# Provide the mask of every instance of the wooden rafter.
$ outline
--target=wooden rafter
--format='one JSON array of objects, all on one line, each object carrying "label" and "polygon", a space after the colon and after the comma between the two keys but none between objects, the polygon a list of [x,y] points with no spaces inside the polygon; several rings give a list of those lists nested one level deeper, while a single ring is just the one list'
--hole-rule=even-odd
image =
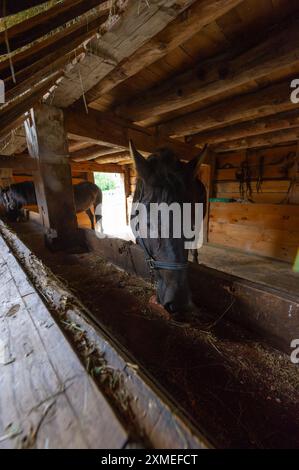
[{"label": "wooden rafter", "polygon": [[242,2],[244,0],[219,0],[211,2],[210,0],[198,0],[186,10],[154,37],[147,42],[131,56],[124,59],[106,76],[90,90],[86,95],[87,102],[92,102],[144,68],[155,62],[186,41],[197,32],[210,22],[214,21]]},{"label": "wooden rafter", "polygon": [[1,77],[5,80],[6,88],[9,92],[10,89],[18,91],[17,88],[23,82],[34,75],[40,76],[48,71],[49,67],[55,68],[55,62],[61,60],[65,62],[69,59],[68,55],[77,48],[84,42],[93,37],[103,23],[104,19],[101,14],[95,14],[90,19],[89,25],[84,19],[79,21],[75,24],[28,49],[17,54],[12,58],[17,84],[14,84],[11,74],[10,64],[8,60],[4,61],[0,64],[0,71]]},{"label": "wooden rafter", "polygon": [[285,129],[289,129],[295,127],[299,127],[299,110],[278,114],[274,116],[270,116],[263,118],[234,125],[200,133],[189,137],[187,141],[195,145],[202,145],[206,143],[217,144],[225,142],[268,133]]},{"label": "wooden rafter", "polygon": [[7,15],[15,14],[19,12],[42,4],[47,2],[49,0],[28,0],[16,1],[0,0],[0,18],[1,18]]},{"label": "wooden rafter", "polygon": [[82,163],[76,162],[72,162],[71,165],[72,170],[77,171],[87,172],[91,171],[98,172],[119,173],[123,173],[124,171],[123,167],[121,165],[113,164],[101,164],[93,162],[86,162]]},{"label": "wooden rafter", "polygon": [[222,127],[226,125],[242,122],[261,117],[268,116],[285,111],[297,109],[298,105],[292,103],[290,98],[291,90],[290,86],[291,80],[270,86],[252,93],[235,97],[209,107],[174,119],[159,126],[160,133],[163,135],[178,136],[184,136],[200,132],[209,129]]},{"label": "wooden rafter", "polygon": [[207,60],[207,65],[203,64],[188,72],[177,76],[172,80],[162,84],[148,91],[148,93],[117,108],[117,114],[125,116],[135,122],[143,121],[153,115],[162,115],[200,102],[206,99],[237,88],[253,80],[257,80],[272,73],[276,73],[298,63],[299,51],[299,19],[290,23],[285,24],[279,31],[272,31],[270,37],[262,43],[230,60],[223,60],[222,56],[213,59],[213,63]]},{"label": "wooden rafter", "polygon": [[0,168],[5,168],[20,169],[28,171],[36,171],[37,169],[37,165],[36,160],[32,158],[27,154],[28,155],[17,156],[19,157],[13,157],[4,155],[0,155]]},{"label": "wooden rafter", "polygon": [[129,139],[132,138],[136,146],[139,150],[150,154],[160,147],[168,147],[172,149],[183,159],[188,160],[197,155],[199,151],[196,147],[165,137],[159,137],[154,131],[131,124],[124,120],[90,109],[88,114],[78,110],[69,108],[65,110],[65,124],[69,138],[80,137],[83,141],[87,138],[99,144],[105,142],[111,145],[128,148]]},{"label": "wooden rafter", "polygon": [[80,79],[78,76],[78,70],[73,70],[58,88],[54,99],[53,104],[66,108],[78,100],[82,95],[82,82],[86,93],[119,64],[124,59],[132,55],[143,45],[163,29],[183,11],[192,4],[195,0],[152,0],[148,3],[142,2],[130,1],[119,22],[115,25],[111,31],[108,31],[99,38],[93,40],[89,46],[92,55],[87,57],[80,64]]},{"label": "wooden rafter", "polygon": [[71,153],[70,157],[72,161],[79,162],[87,161],[96,159],[96,158],[107,155],[117,153],[119,153],[120,149],[121,148],[115,147],[117,148],[109,148],[102,146],[94,145],[94,146],[84,149],[78,150],[72,153]]},{"label": "wooden rafter", "polygon": [[28,93],[24,96],[8,105],[1,108],[0,119],[0,135],[4,135],[10,130],[13,123],[20,118],[45,95],[45,94],[55,83],[61,76],[61,72],[58,72],[53,74],[50,78],[44,81],[32,89],[31,93]]},{"label": "wooden rafter", "polygon": [[98,7],[101,3],[104,7],[100,9],[103,16],[109,9],[109,2],[102,0],[65,0],[62,4],[60,3],[54,6],[48,10],[44,11],[39,14],[34,16],[29,20],[25,20],[9,28],[6,32],[0,32],[0,54],[7,54],[6,35],[8,36],[9,46],[11,52],[30,43],[43,36],[73,19],[80,16],[95,7]]},{"label": "wooden rafter", "polygon": [[212,147],[215,151],[220,152],[237,150],[250,148],[267,147],[272,147],[278,144],[285,143],[289,143],[299,141],[299,127],[290,129],[277,131],[259,135],[255,136],[248,136],[248,137],[218,144]]}]

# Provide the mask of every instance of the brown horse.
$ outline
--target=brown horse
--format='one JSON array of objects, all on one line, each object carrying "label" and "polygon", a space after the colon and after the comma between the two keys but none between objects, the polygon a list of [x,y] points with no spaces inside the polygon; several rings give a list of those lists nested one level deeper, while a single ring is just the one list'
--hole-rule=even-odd
[{"label": "brown horse", "polygon": [[[4,206],[7,216],[12,220],[16,220],[19,218],[22,207],[28,205],[37,205],[37,201],[34,184],[33,182],[23,182],[14,184],[0,190],[0,203]],[[91,208],[94,208],[96,223],[99,224],[100,231],[102,231],[102,215],[101,211],[102,197],[102,191],[98,186],[90,182],[82,182],[73,186],[74,194],[74,198],[76,213],[84,212],[85,211],[89,218],[91,223],[91,228],[95,229],[94,218]]]}]

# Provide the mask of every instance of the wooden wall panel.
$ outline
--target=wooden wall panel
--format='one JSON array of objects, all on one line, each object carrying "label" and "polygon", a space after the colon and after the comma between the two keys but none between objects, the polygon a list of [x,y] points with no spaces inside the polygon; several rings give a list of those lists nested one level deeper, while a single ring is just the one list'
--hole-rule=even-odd
[{"label": "wooden wall panel", "polygon": [[228,203],[219,203],[210,203],[209,242],[219,244],[270,257],[290,262],[293,262],[299,245],[299,205],[252,204]]}]

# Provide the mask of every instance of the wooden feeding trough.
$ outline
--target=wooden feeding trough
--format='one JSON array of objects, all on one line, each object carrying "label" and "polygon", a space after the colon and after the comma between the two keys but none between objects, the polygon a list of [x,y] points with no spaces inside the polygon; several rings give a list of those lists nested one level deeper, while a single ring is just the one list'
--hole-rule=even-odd
[{"label": "wooden feeding trough", "polygon": [[[291,359],[293,341],[299,337],[299,287],[298,266],[299,230],[299,27],[299,2],[287,0],[173,0],[56,1],[0,2],[0,79],[6,94],[0,97],[0,188],[23,182],[35,182],[36,204],[27,206],[27,221],[15,222],[0,221],[0,282],[1,286],[0,379],[0,447],[126,448],[132,446],[160,448],[256,447],[298,447],[298,367]],[[146,158],[158,148],[170,148],[183,163],[194,159],[208,143],[207,157],[196,175],[205,185],[207,204],[202,247],[196,264],[190,259],[188,270],[193,299],[198,313],[186,324],[178,325],[155,300],[155,294],[141,247],[118,238],[98,238],[82,214],[76,215],[73,184],[94,181],[94,173],[119,174],[123,185],[123,204],[127,223],[138,176],[129,148],[129,139]],[[7,400],[14,388],[14,401]],[[7,210],[7,198],[1,199]]]}]

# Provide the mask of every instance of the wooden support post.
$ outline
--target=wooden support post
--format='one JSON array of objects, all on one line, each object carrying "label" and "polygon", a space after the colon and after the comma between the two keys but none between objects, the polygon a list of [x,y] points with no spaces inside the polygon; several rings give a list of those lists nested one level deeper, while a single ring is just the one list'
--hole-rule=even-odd
[{"label": "wooden support post", "polygon": [[78,244],[78,234],[71,174],[67,148],[67,140],[64,125],[63,112],[57,108],[42,104],[35,107],[31,112],[25,123],[26,135],[29,153],[37,161],[37,170],[35,174],[35,186],[39,210],[45,231],[46,244],[53,249],[74,249]]}]

